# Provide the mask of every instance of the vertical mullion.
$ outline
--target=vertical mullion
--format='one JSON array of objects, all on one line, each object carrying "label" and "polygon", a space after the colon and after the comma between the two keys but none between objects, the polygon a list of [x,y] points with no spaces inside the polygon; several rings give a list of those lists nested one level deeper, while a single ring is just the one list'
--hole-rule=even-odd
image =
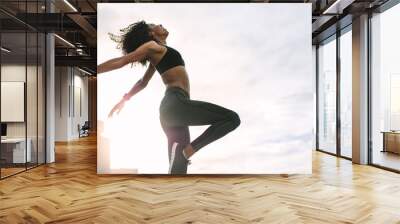
[{"label": "vertical mullion", "polygon": [[319,44],[317,44],[316,47],[316,137],[316,149],[319,149]]},{"label": "vertical mullion", "polygon": [[[1,109],[2,111],[1,104],[1,81],[2,75],[1,71],[2,65],[2,56],[1,58],[2,53],[0,49],[0,125],[2,124],[1,119]],[[2,178],[1,169],[2,171],[1,153],[2,149],[1,144],[0,142],[0,179],[2,179]],[[2,31],[1,33],[2,27],[2,23],[0,23],[0,48],[2,45]],[[1,133],[0,135],[1,137]]]},{"label": "vertical mullion", "polygon": [[72,84],[71,91],[72,96],[71,100],[72,104],[72,116],[74,120],[75,116],[75,74],[74,67],[71,67],[72,73],[71,79]]},{"label": "vertical mullion", "polygon": [[[36,64],[36,114],[36,139],[36,166],[40,165],[39,164],[39,136],[38,138],[39,132],[39,109],[38,111],[39,105],[39,87],[38,82],[39,72],[38,68],[39,64],[39,33],[37,30],[36,35],[36,55],[37,59]],[[38,4],[39,6],[39,1],[37,0],[36,3],[36,13],[39,14],[39,9]]]},{"label": "vertical mullion", "polygon": [[[27,150],[28,146],[27,137],[27,126],[28,122],[27,117],[27,87],[28,89],[27,82],[27,76],[28,68],[27,70],[28,62],[28,49],[27,51],[28,45],[28,27],[26,23],[25,24],[25,89],[24,87],[25,93],[24,92],[25,97],[24,104],[25,109],[24,107],[25,128],[25,170],[27,170]],[[27,0],[25,0],[25,21],[27,21]]]},{"label": "vertical mullion", "polygon": [[367,86],[368,84],[367,91],[367,120],[368,118],[367,125],[367,132],[368,138],[367,136],[368,144],[367,146],[368,150],[368,157],[367,155],[368,164],[373,164],[373,160],[372,135],[372,97],[371,95],[373,90],[372,89],[372,82],[371,84],[372,78],[372,73],[371,75],[372,67],[371,61],[372,53],[372,31],[371,26],[372,12],[370,11],[368,12],[367,27],[367,45],[368,49],[367,56]]},{"label": "vertical mullion", "polygon": [[68,117],[71,117],[71,73],[70,69],[67,68],[71,68],[69,67],[66,68],[69,70],[67,70],[68,72],[68,80],[67,78],[68,86]]},{"label": "vertical mullion", "polygon": [[[48,80],[47,73],[48,75],[47,68],[47,45],[48,41],[47,39],[49,34],[48,34],[46,30],[44,33],[44,57],[43,55],[44,61],[44,69],[42,69],[42,78],[43,76],[43,70],[44,72],[44,137],[43,135],[44,141],[44,164],[47,163],[47,117],[47,78]],[[47,15],[48,9],[48,4],[47,0],[44,2],[45,8],[45,12]]]},{"label": "vertical mullion", "polygon": [[336,152],[337,156],[341,157],[341,109],[340,105],[341,101],[341,87],[340,89],[341,81],[341,74],[340,53],[340,35],[341,33],[339,29],[336,33]]},{"label": "vertical mullion", "polygon": [[[60,119],[62,116],[62,77],[65,76],[62,70],[61,69],[60,75],[58,77],[59,83],[58,81],[59,87],[59,99],[60,97],[59,102],[60,102],[59,105]],[[68,72],[68,67],[67,70]]]}]

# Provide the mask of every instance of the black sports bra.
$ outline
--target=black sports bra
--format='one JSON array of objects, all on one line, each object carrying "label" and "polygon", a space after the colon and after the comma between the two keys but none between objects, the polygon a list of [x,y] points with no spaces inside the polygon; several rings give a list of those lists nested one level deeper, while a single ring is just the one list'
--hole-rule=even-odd
[{"label": "black sports bra", "polygon": [[160,74],[161,74],[167,70],[176,66],[183,65],[184,67],[185,63],[179,52],[173,48],[172,48],[168,46],[164,45],[167,49],[167,51],[159,62],[155,67]]}]

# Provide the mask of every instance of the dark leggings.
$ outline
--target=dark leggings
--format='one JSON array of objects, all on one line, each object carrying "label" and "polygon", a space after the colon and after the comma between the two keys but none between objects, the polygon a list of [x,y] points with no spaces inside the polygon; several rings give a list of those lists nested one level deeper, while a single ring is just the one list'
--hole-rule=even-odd
[{"label": "dark leggings", "polygon": [[[240,119],[237,113],[233,111],[211,103],[193,100],[190,99],[190,97],[186,91],[178,87],[169,87],[166,91],[160,106],[160,121],[163,129],[168,139],[168,153],[170,164],[170,168],[169,173],[174,174],[186,174],[188,162],[182,153],[183,149],[189,144],[191,144],[194,150],[197,151],[208,144],[226,135],[240,125]],[[190,142],[190,135],[188,126],[198,126],[200,125],[211,125],[199,136],[192,142]]]}]

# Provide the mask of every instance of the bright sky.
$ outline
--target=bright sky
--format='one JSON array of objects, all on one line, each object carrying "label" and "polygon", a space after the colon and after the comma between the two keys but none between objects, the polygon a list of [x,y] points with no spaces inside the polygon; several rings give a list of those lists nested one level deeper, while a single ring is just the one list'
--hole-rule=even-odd
[{"label": "bright sky", "polygon": [[[166,43],[180,52],[185,61],[191,84],[191,98],[217,104],[235,111],[240,115],[242,123],[235,131],[203,148],[191,158],[192,163],[188,169],[188,173],[239,173],[243,174],[292,173],[311,173],[312,130],[314,113],[313,100],[313,78],[311,58],[311,4],[274,4],[252,3],[219,4],[161,3],[106,3],[98,5],[98,64],[121,55],[114,42],[109,39],[107,32],[118,33],[119,29],[142,19],[151,23],[161,24],[170,32]],[[128,67],[98,75],[98,112],[99,132],[99,158],[98,171],[104,173],[128,173],[136,170],[140,173],[168,173],[167,139],[161,128],[159,120],[159,105],[165,90],[160,77],[157,72],[146,88],[128,102],[120,114],[108,120],[107,116],[108,112],[145,72],[145,68],[138,65],[132,68]],[[207,126],[202,127],[190,127],[192,141],[196,138]]]}]

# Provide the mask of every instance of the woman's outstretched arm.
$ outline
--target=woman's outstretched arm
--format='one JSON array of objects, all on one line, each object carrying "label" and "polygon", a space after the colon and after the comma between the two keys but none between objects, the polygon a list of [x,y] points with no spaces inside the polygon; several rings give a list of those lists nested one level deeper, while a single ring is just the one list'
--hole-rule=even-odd
[{"label": "woman's outstretched arm", "polygon": [[104,62],[97,66],[97,74],[98,74],[110,71],[121,68],[122,67],[129,63],[131,63],[143,60],[143,59],[148,57],[151,52],[154,51],[154,48],[157,43],[154,41],[150,41],[142,45],[134,51],[123,56],[108,60],[108,61]]},{"label": "woman's outstretched arm", "polygon": [[123,107],[125,102],[127,101],[134,95],[146,87],[149,81],[153,75],[156,69],[155,68],[151,63],[150,65],[142,78],[137,82],[135,84],[130,90],[129,92],[125,94],[121,100],[116,104],[110,112],[108,116],[109,117],[111,117],[114,113],[115,112],[119,113]]},{"label": "woman's outstretched arm", "polygon": [[134,95],[138,92],[145,88],[155,72],[155,68],[150,62],[150,64],[147,70],[142,78],[131,88],[129,92],[124,95],[124,99],[127,100],[128,100]]},{"label": "woman's outstretched arm", "polygon": [[103,73],[106,72],[120,68],[124,66],[125,64],[123,60],[123,57],[119,57],[107,61],[97,66],[97,74]]}]

